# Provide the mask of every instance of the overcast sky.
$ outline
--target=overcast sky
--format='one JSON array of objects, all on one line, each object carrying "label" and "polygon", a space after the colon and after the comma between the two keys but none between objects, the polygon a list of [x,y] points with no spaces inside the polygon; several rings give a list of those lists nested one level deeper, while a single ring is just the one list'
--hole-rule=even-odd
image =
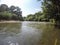
[{"label": "overcast sky", "polygon": [[10,7],[12,5],[20,7],[22,11],[22,16],[27,16],[29,14],[33,14],[39,11],[41,11],[41,1],[33,0],[0,0],[0,4],[6,4]]}]

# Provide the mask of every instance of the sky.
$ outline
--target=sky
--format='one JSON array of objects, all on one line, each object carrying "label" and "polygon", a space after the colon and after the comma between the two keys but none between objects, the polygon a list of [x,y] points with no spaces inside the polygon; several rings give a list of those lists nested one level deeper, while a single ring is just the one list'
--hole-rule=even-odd
[{"label": "sky", "polygon": [[23,17],[29,15],[29,14],[33,14],[37,12],[42,10],[41,7],[41,1],[33,0],[0,0],[0,4],[5,4],[9,6],[10,7],[12,5],[17,6],[21,8],[22,14]]}]

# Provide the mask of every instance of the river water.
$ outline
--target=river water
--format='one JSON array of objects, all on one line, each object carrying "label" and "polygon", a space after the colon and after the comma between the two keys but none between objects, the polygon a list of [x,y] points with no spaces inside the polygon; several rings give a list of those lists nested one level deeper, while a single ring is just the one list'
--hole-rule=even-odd
[{"label": "river water", "polygon": [[31,22],[23,21],[25,22],[13,23],[0,23],[0,45],[60,45],[60,29],[54,26],[54,25],[47,22]]}]

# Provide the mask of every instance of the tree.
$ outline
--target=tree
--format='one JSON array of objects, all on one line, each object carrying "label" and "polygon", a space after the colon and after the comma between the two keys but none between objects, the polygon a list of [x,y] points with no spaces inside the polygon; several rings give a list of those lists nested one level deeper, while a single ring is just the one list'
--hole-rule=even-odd
[{"label": "tree", "polygon": [[50,19],[48,20],[53,19],[55,20],[55,23],[60,22],[59,18],[60,20],[60,8],[59,10],[60,6],[60,0],[43,0],[42,5],[43,14],[45,15],[45,18]]},{"label": "tree", "polygon": [[29,14],[26,18],[27,21],[33,21],[33,15],[31,14]]},{"label": "tree", "polygon": [[24,20],[31,21],[46,21],[45,16],[46,15],[42,15],[44,14],[40,11],[38,12],[37,12],[34,14],[29,14],[26,18],[25,16],[26,19]]},{"label": "tree", "polygon": [[20,8],[19,7],[11,6],[10,8],[10,12],[14,13],[15,15],[16,13],[16,17],[17,16],[19,20],[23,20],[22,16],[22,12]]},{"label": "tree", "polygon": [[0,12],[0,20],[10,20],[12,16],[12,14],[7,11],[3,11],[5,12]]},{"label": "tree", "polygon": [[1,4],[0,7],[0,20],[21,20],[22,21],[23,20],[22,13],[21,9],[18,7],[13,6],[9,7],[5,4]]},{"label": "tree", "polygon": [[0,7],[0,12],[3,11],[7,11],[8,10],[8,6],[5,4],[1,4]]}]

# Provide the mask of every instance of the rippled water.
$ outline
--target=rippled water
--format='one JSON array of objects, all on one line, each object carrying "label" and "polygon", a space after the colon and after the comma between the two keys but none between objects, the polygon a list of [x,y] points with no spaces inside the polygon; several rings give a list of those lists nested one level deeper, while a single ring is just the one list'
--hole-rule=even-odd
[{"label": "rippled water", "polygon": [[54,45],[55,43],[55,39],[58,39],[57,45],[58,44],[59,45],[60,39],[59,41],[60,37],[59,39],[59,35],[60,30],[59,32],[60,29],[53,27],[55,26],[48,23],[42,22],[29,22],[23,21],[25,22],[13,23],[0,23],[0,45]]}]

